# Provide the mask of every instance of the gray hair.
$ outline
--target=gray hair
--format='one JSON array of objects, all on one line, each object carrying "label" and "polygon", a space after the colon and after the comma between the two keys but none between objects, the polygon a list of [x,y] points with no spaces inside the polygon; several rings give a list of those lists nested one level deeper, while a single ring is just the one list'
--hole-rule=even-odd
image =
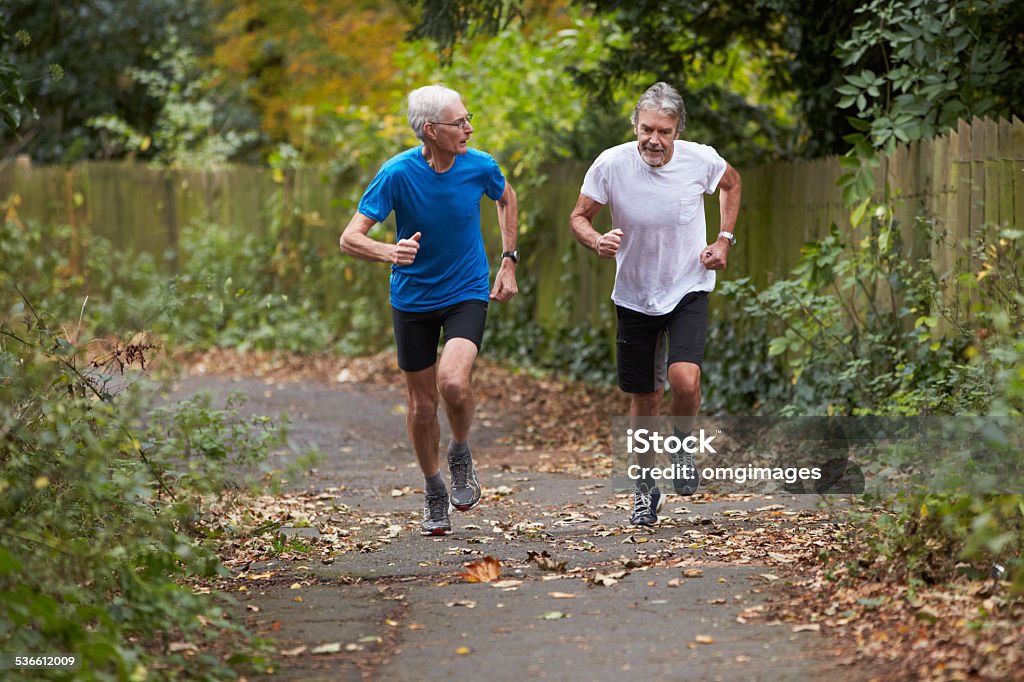
[{"label": "gray hair", "polygon": [[438,84],[421,87],[411,92],[408,97],[408,109],[407,114],[409,123],[417,138],[424,140],[424,126],[427,122],[438,120],[444,109],[454,102],[461,100],[459,93],[443,85]]},{"label": "gray hair", "polygon": [[682,132],[685,128],[686,122],[686,113],[683,101],[678,92],[671,86],[664,82],[658,82],[645,91],[638,101],[631,118],[632,126],[636,128],[638,117],[640,110],[652,110],[662,114],[671,116],[677,120],[677,134]]}]

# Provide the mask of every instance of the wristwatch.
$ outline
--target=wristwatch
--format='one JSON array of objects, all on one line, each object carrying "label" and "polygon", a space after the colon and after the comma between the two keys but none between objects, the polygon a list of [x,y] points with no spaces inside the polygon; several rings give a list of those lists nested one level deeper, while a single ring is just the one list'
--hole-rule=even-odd
[{"label": "wristwatch", "polygon": [[518,250],[513,250],[511,251],[506,251],[502,253],[502,259],[506,258],[510,258],[514,263],[518,263],[520,259],[520,255]]},{"label": "wristwatch", "polygon": [[725,237],[729,241],[731,246],[734,246],[736,243],[736,239],[735,235],[731,232],[722,230],[719,234],[718,237]]}]

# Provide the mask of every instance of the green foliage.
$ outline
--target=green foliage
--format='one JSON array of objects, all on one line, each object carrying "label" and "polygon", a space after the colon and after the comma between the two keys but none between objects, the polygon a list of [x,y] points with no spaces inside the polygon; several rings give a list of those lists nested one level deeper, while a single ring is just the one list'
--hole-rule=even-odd
[{"label": "green foliage", "polygon": [[[564,314],[560,316],[560,323],[553,328],[548,328],[540,324],[533,315],[533,306],[536,299],[536,282],[532,276],[519,277],[520,294],[509,303],[490,306],[483,354],[508,363],[515,367],[554,372],[569,379],[600,383],[614,382],[614,347],[608,331],[615,325],[610,308],[601,308],[602,319],[598,324],[574,322],[570,292],[576,290],[568,286],[560,288],[563,293],[557,305]],[[571,281],[571,276],[567,275],[562,281]]]},{"label": "green foliage", "polygon": [[[845,82],[837,87],[839,109],[854,109],[850,123],[856,130],[843,138],[852,146],[842,160],[847,172],[840,179],[846,203],[865,210],[875,190],[874,168],[878,167],[877,151],[893,152],[897,143],[929,138],[956,125],[958,119],[1006,113],[1010,104],[1021,104],[1019,77],[1009,69],[1012,44],[1001,31],[981,30],[1009,6],[1005,1],[965,0],[873,0],[856,11],[867,17],[836,50],[841,59]],[[1017,8],[1017,18],[1006,25],[996,20],[996,25],[1013,32],[1012,24],[1024,23],[1024,12]]]},{"label": "green foliage", "polygon": [[[0,444],[0,647],[7,651],[62,651],[82,654],[82,668],[72,673],[57,671],[38,673],[49,679],[103,680],[118,679],[235,679],[238,667],[266,666],[259,644],[229,618],[223,605],[181,583],[224,574],[216,557],[192,535],[202,493],[219,493],[230,481],[226,462],[240,454],[248,461],[260,461],[282,437],[269,423],[260,422],[256,434],[247,423],[236,421],[232,409],[214,410],[198,400],[161,411],[168,424],[145,427],[147,398],[139,385],[129,383],[118,396],[112,387],[124,381],[111,368],[145,356],[147,346],[133,346],[98,363],[85,363],[82,349],[75,347],[26,301],[17,302],[5,286],[0,332],[0,429],[5,435]],[[184,641],[196,646],[194,654],[169,645]],[[188,438],[174,429],[188,427]]]},{"label": "green foliage", "polygon": [[247,146],[255,142],[258,136],[253,132],[241,132],[231,127],[222,112],[228,108],[223,97],[214,99],[213,91],[217,73],[201,71],[198,58],[193,48],[182,42],[175,29],[170,27],[165,44],[150,51],[147,56],[158,66],[153,69],[129,67],[124,74],[144,88],[146,96],[161,104],[152,130],[138,130],[112,112],[89,119],[85,124],[100,132],[102,147],[98,154],[102,157],[119,157],[127,153],[144,155],[160,166],[203,168],[227,162],[238,155]]},{"label": "green foliage", "polygon": [[12,131],[17,129],[21,123],[23,109],[28,109],[33,116],[35,111],[31,109],[26,97],[26,87],[22,77],[17,68],[13,63],[10,54],[10,50],[27,45],[32,41],[26,32],[20,31],[13,37],[6,32],[6,17],[0,12],[0,119],[5,127]]},{"label": "green foliage", "polygon": [[[867,18],[856,26],[850,39],[840,44],[838,54],[842,57],[846,83],[836,90],[843,96],[838,105],[840,109],[854,108],[856,116],[869,124],[868,136],[873,146],[891,151],[896,143],[931,137],[956,125],[957,120],[994,114],[999,104],[997,93],[1009,67],[1007,46],[1002,43],[999,35],[983,30],[987,15],[1003,3],[978,0],[873,0],[856,11]],[[883,57],[884,68],[878,72],[862,65],[879,54]]]},{"label": "green foliage", "polygon": [[[701,412],[711,414],[750,415],[755,414],[774,414],[788,403],[791,387],[780,357],[771,355],[765,341],[777,327],[768,317],[756,316],[750,317],[737,315],[727,320],[715,319],[710,321],[707,337],[707,352],[702,367],[703,382],[702,389]],[[730,280],[719,283],[716,295],[726,299],[749,294],[748,280]]]},{"label": "green foliage", "polygon": [[[994,240],[981,234],[970,244],[948,245],[923,222],[917,225],[914,243],[903,244],[900,227],[880,208],[860,235],[841,236],[834,227],[827,238],[805,245],[802,257],[790,276],[758,292],[744,279],[724,283],[720,291],[740,302],[747,317],[766,321],[775,334],[767,346],[768,357],[784,358],[788,376],[773,376],[777,365],[765,364],[763,376],[791,385],[790,390],[761,398],[760,406],[770,414],[873,414],[896,415],[984,413],[1019,414],[1023,407],[1013,373],[1023,324],[1020,280],[1021,238],[1008,230]],[[958,263],[976,263],[977,271],[935,272],[931,256],[915,257],[915,250],[932,242],[959,251]],[[968,322],[965,299],[977,299]]]},{"label": "green foliage", "polygon": [[[29,45],[10,54],[10,61],[27,80],[25,92],[38,112],[38,119],[22,127],[20,142],[27,154],[42,162],[67,162],[94,156],[101,144],[85,123],[98,116],[112,115],[126,122],[135,130],[151,130],[161,108],[158,103],[146,96],[144,87],[127,74],[128,68],[151,69],[157,67],[146,53],[163,42],[172,26],[188,44],[201,46],[203,32],[210,19],[205,0],[141,0],[129,2],[71,3],[56,0],[6,0],[0,8],[9,30],[26,32],[32,39]],[[59,81],[44,77],[58,63],[64,75]],[[3,140],[7,145],[16,140],[5,133]]]},{"label": "green foliage", "polygon": [[430,39],[436,42],[442,54],[449,60],[457,42],[464,38],[470,38],[477,32],[487,35],[495,34],[508,28],[511,22],[522,18],[523,0],[466,0],[456,3],[445,0],[404,0],[405,4],[409,5],[419,10],[420,22],[410,30],[408,36],[411,40]]},{"label": "green foliage", "polygon": [[897,580],[905,584],[929,586],[949,581],[961,574],[973,579],[997,578],[1011,581],[1013,593],[1024,593],[1024,560],[1020,557],[1024,546],[1024,495],[999,495],[979,496],[919,493],[898,495],[894,500],[887,500],[893,511],[863,524],[873,532],[861,532],[867,550],[855,567],[855,572],[882,580]]}]

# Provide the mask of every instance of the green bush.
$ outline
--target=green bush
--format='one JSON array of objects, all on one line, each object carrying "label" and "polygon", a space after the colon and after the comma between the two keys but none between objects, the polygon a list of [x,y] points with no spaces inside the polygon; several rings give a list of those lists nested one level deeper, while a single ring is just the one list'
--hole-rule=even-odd
[{"label": "green bush", "polygon": [[[259,644],[229,618],[222,602],[196,593],[183,582],[226,574],[215,555],[197,539],[194,521],[202,511],[203,495],[217,495],[232,484],[239,465],[260,463],[270,448],[284,443],[282,431],[265,420],[239,421],[232,407],[217,411],[199,399],[146,414],[146,394],[138,384],[123,385],[119,396],[113,387],[124,382],[114,371],[123,364],[144,357],[148,347],[130,345],[103,364],[84,364],[80,350],[46,325],[41,315],[30,314],[0,318],[0,482],[0,650],[81,653],[81,670],[47,673],[55,679],[139,679],[146,671],[155,678],[234,679],[238,668],[263,664]],[[171,641],[197,645],[195,652],[169,647]]]}]

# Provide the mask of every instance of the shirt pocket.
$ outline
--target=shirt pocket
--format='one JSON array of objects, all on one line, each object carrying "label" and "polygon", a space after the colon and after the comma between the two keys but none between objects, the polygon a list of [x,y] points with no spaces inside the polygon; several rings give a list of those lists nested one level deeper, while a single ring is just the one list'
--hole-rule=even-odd
[{"label": "shirt pocket", "polygon": [[679,199],[678,212],[678,224],[688,224],[692,223],[697,215],[698,210],[701,208],[701,197],[697,194],[685,197]]}]

